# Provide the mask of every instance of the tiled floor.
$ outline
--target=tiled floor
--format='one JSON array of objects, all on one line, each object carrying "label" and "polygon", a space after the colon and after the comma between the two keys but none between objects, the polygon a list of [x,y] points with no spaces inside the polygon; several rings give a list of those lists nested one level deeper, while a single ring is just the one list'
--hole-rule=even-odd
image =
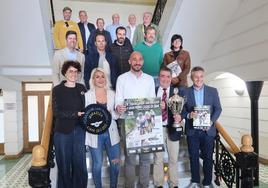
[{"label": "tiled floor", "polygon": [[0,167],[1,171],[0,178],[0,187],[3,188],[26,188],[30,187],[28,184],[28,177],[27,170],[30,168],[31,156],[30,154],[27,154],[22,157],[22,158],[15,160],[6,160],[2,158],[0,161]]},{"label": "tiled floor", "polygon": [[[5,160],[1,155],[0,158],[0,188],[29,188],[28,181],[28,175],[27,170],[28,170],[30,166],[31,156],[30,154],[25,154],[22,158],[15,160]],[[259,188],[268,188],[268,166],[265,166],[260,164],[260,184]]]}]

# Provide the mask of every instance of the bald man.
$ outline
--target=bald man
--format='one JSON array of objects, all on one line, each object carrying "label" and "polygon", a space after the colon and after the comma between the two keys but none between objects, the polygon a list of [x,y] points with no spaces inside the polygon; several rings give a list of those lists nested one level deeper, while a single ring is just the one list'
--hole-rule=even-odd
[{"label": "bald man", "polygon": [[[152,98],[156,97],[155,94],[155,86],[154,82],[153,77],[147,74],[142,72],[143,61],[144,63],[143,57],[140,52],[134,51],[130,56],[129,61],[130,67],[130,71],[127,72],[119,76],[117,81],[115,103],[116,109],[119,114],[123,114],[126,110],[126,106],[123,104],[125,99],[142,98]],[[150,166],[150,154],[146,153],[147,154],[139,154],[139,179],[137,187],[142,188],[148,188],[149,184]],[[133,188],[135,184],[135,176],[136,156],[135,154],[127,155],[125,153],[125,175],[126,183],[125,188]],[[125,138],[124,132],[122,135],[124,140]]]},{"label": "bald man", "polygon": [[119,26],[123,26],[120,24],[120,17],[118,13],[116,13],[112,15],[112,24],[107,26],[106,29],[109,33],[110,31],[110,33],[112,40],[112,44],[116,39],[116,30]]}]

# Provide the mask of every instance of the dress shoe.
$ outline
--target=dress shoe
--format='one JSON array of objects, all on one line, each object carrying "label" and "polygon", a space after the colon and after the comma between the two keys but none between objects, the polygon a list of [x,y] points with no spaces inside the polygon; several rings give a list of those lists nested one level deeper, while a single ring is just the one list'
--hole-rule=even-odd
[{"label": "dress shoe", "polygon": [[174,186],[173,188],[178,188],[178,186]]},{"label": "dress shoe", "polygon": [[186,188],[200,188],[200,185],[197,183],[193,183],[193,182],[189,184]]},{"label": "dress shoe", "polygon": [[156,188],[163,188],[163,186],[159,186]]}]

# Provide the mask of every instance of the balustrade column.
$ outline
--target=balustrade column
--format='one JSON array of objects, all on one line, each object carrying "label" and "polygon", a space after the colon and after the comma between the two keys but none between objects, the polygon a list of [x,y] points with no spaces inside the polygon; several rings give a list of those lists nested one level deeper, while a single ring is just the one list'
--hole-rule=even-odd
[{"label": "balustrade column", "polygon": [[[247,81],[246,84],[249,96],[250,96],[251,104],[251,134],[253,141],[253,147],[256,154],[259,155],[259,126],[258,107],[258,102],[259,98],[263,85],[263,81]],[[254,185],[257,186],[259,185],[259,164],[257,164],[257,167],[254,173],[255,180],[254,181]]]}]

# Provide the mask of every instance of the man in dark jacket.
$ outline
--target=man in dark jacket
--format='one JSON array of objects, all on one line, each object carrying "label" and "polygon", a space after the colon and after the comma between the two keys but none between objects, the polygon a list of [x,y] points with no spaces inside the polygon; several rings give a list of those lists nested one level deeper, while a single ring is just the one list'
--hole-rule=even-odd
[{"label": "man in dark jacket", "polygon": [[87,42],[89,38],[92,33],[92,32],[96,30],[95,25],[87,21],[88,19],[86,11],[82,10],[80,11],[79,12],[79,16],[80,22],[78,24],[82,38],[83,42],[84,49],[83,53],[86,54],[88,53],[87,44]]},{"label": "man in dark jacket", "polygon": [[113,44],[109,46],[109,50],[116,59],[116,62],[118,67],[119,75],[120,75],[130,70],[130,65],[128,61],[131,53],[133,52],[133,49],[131,44],[128,38],[126,38],[126,29],[123,27],[121,26],[116,29],[116,34],[117,40],[115,40]]},{"label": "man in dark jacket", "polygon": [[97,18],[96,23],[97,29],[93,32],[92,33],[89,38],[88,41],[87,45],[87,49],[90,51],[95,51],[95,52],[97,51],[95,43],[95,39],[97,34],[99,34],[99,33],[104,35],[105,37],[106,43],[106,47],[110,46],[112,43],[112,41],[110,33],[106,30],[104,29],[104,25],[105,23],[103,18]]},{"label": "man in dark jacket", "polygon": [[88,90],[89,88],[89,82],[92,70],[98,67],[103,68],[113,89],[115,89],[117,77],[118,77],[118,71],[117,64],[114,57],[113,56],[109,51],[106,51],[106,42],[105,35],[100,33],[98,33],[95,38],[96,51],[90,51],[88,55],[86,56],[84,74],[85,85]]}]

